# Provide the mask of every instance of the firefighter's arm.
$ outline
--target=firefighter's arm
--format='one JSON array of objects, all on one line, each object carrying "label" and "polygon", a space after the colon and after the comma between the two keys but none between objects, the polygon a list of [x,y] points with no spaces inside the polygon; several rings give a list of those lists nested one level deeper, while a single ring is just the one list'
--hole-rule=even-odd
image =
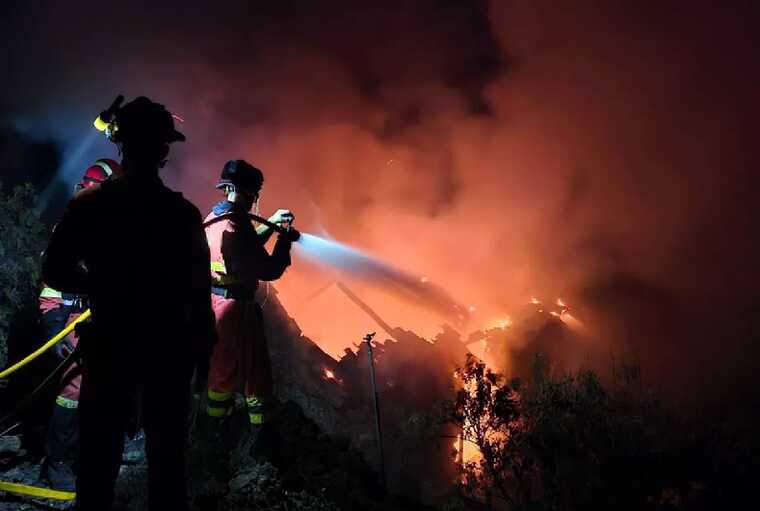
[{"label": "firefighter's arm", "polygon": [[279,235],[271,255],[267,254],[266,261],[262,266],[260,280],[269,281],[275,280],[281,277],[287,268],[291,264],[290,251],[292,242],[285,236]]},{"label": "firefighter's arm", "polygon": [[[290,254],[291,241],[286,237],[282,235],[278,235],[271,256],[263,245],[253,240],[248,242],[246,247],[242,247],[245,255],[246,263],[243,267],[238,270],[245,274],[250,272],[249,277],[265,281],[272,281],[280,278],[291,263]],[[245,239],[240,236],[239,240]]]},{"label": "firefighter's arm", "polygon": [[234,233],[226,232],[222,234],[221,252],[228,272],[245,281],[260,280],[274,280],[280,277],[290,263],[290,241],[281,236],[277,240],[272,255],[268,253],[257,234],[251,229],[250,231],[240,230]]},{"label": "firefighter's arm", "polygon": [[89,290],[88,275],[82,263],[87,231],[81,204],[78,200],[74,199],[69,204],[62,218],[53,231],[48,246],[43,255],[42,272],[44,281],[54,288],[64,292],[78,294],[87,294]]},{"label": "firefighter's arm", "polygon": [[73,307],[67,305],[61,300],[57,300],[57,305],[52,307],[39,307],[42,313],[41,317],[41,321],[43,329],[43,333],[46,338],[51,338],[65,328],[67,320],[71,314]]},{"label": "firefighter's arm", "polygon": [[262,224],[256,227],[256,232],[262,245],[266,244],[274,233],[274,231],[271,227],[267,225]]}]

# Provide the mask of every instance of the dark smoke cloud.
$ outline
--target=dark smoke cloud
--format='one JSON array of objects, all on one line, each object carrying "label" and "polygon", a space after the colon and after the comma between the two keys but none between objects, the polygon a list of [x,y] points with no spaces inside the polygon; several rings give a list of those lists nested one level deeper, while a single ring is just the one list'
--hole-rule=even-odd
[{"label": "dark smoke cloud", "polygon": [[[217,198],[212,188],[218,170],[227,158],[248,157],[268,173],[263,208],[293,207],[304,230],[323,230],[449,288],[460,301],[476,305],[475,324],[515,311],[534,293],[550,301],[559,296],[587,307],[599,339],[613,340],[660,376],[672,371],[679,382],[696,382],[692,376],[716,367],[715,377],[751,381],[756,364],[747,354],[756,335],[758,244],[753,221],[758,195],[755,125],[758,118],[756,36],[751,1],[708,6],[697,2],[465,2],[439,0],[363,2],[225,2],[213,7],[182,4],[25,3],[4,9],[5,74],[0,101],[9,122],[39,125],[69,141],[74,126],[83,126],[119,92],[150,95],[183,116],[188,142],[176,148],[165,178],[205,209]],[[298,300],[331,279],[302,264],[279,284],[284,299],[310,334],[336,353],[374,327],[336,294],[308,306]],[[363,295],[391,322],[431,335],[437,322],[368,288]],[[319,320],[327,310],[345,321],[338,329]],[[85,156],[91,159],[113,150],[100,141]]]}]

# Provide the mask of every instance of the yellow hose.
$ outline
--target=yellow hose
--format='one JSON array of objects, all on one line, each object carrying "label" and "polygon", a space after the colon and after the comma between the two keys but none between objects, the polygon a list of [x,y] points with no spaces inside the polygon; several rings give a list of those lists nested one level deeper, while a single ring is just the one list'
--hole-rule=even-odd
[{"label": "yellow hose", "polygon": [[18,483],[15,483],[0,481],[0,491],[17,494],[35,497],[59,500],[68,501],[72,500],[76,497],[76,493],[72,492],[56,490],[42,487],[31,486]]},{"label": "yellow hose", "polygon": [[14,365],[0,372],[0,379],[7,377],[39,356],[69,334],[75,327],[79,323],[87,319],[91,316],[91,311],[88,309],[68,325],[60,332],[32,353]]}]

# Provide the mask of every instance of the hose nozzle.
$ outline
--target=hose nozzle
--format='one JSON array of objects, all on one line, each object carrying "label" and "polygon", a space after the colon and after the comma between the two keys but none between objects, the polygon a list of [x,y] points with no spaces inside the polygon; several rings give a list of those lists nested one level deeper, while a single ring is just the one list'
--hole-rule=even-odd
[{"label": "hose nozzle", "polygon": [[279,235],[280,235],[292,242],[296,242],[301,238],[301,233],[296,229],[292,227],[288,226],[289,227],[277,227],[276,229]]},{"label": "hose nozzle", "polygon": [[292,242],[299,241],[301,234],[297,229],[293,228],[291,223],[289,222],[284,226],[276,224],[258,215],[249,213],[248,215],[251,219],[268,226],[278,233],[280,235]]}]

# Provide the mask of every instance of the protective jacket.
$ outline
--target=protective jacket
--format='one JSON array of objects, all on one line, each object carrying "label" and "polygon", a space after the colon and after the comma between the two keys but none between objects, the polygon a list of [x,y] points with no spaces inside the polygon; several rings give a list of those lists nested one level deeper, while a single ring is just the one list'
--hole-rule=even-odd
[{"label": "protective jacket", "polygon": [[[217,287],[245,291],[251,294],[255,293],[260,281],[272,281],[280,278],[291,263],[290,252],[291,242],[284,237],[278,237],[271,255],[266,251],[265,244],[268,238],[257,233],[246,212],[236,211],[233,203],[226,200],[217,204],[206,218],[206,236],[210,252],[213,285]],[[211,223],[210,221],[222,215],[230,218]]]}]

